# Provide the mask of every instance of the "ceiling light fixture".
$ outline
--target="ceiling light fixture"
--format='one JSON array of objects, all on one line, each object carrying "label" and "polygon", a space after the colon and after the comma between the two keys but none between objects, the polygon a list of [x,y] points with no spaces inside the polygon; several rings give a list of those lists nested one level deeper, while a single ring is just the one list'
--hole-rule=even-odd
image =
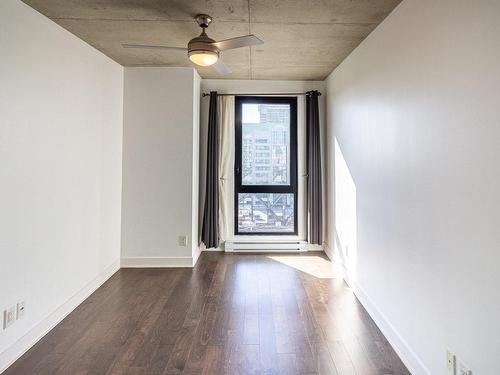
[{"label": "ceiling light fixture", "polygon": [[197,51],[195,52],[190,52],[189,55],[190,60],[194,63],[200,66],[208,66],[212,65],[217,62],[218,58],[218,54],[214,52],[208,51]]},{"label": "ceiling light fixture", "polygon": [[210,66],[218,61],[220,50],[213,44],[217,42],[208,36],[205,31],[205,30],[212,21],[211,17],[207,15],[198,15],[196,19],[199,25],[203,29],[200,35],[190,40],[188,44],[188,54],[191,61],[200,66]]},{"label": "ceiling light fixture", "polygon": [[252,34],[242,36],[219,41],[218,42],[208,36],[205,31],[212,21],[212,17],[205,14],[198,14],[195,18],[202,31],[200,35],[192,39],[188,43],[187,48],[179,47],[173,47],[162,45],[132,44],[128,43],[121,44],[125,48],[160,49],[182,51],[187,51],[189,58],[194,64],[205,67],[212,66],[221,74],[228,74],[231,72],[221,59],[221,51],[257,45],[264,42],[260,39]]}]

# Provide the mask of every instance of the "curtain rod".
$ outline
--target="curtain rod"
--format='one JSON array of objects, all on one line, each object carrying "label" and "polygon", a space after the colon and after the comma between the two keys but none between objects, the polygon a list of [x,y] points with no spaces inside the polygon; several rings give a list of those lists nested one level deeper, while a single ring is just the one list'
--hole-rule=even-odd
[{"label": "curtain rod", "polygon": [[[230,93],[218,93],[217,96],[275,96],[292,95],[297,96],[302,95],[306,95],[309,93],[307,92],[302,92],[300,93],[236,93],[238,94]],[[205,97],[210,96],[210,93],[202,93],[202,97]],[[318,96],[321,96],[321,92],[318,92]]]}]

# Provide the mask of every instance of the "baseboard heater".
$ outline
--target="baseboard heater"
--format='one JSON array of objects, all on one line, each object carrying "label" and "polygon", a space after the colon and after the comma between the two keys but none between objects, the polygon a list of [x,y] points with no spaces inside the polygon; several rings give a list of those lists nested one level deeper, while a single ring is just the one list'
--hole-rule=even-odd
[{"label": "baseboard heater", "polygon": [[228,252],[303,252],[308,251],[308,245],[307,241],[290,240],[288,241],[268,241],[264,242],[246,241],[226,241],[225,246],[225,251]]}]

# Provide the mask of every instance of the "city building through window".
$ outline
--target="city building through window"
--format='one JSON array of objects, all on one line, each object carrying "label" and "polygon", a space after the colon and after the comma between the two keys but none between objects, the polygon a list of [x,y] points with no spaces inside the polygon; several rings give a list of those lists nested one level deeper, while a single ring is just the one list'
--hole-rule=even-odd
[{"label": "city building through window", "polygon": [[297,234],[297,226],[297,99],[293,97],[247,97],[237,96],[235,103],[236,137],[235,182],[235,234]]}]

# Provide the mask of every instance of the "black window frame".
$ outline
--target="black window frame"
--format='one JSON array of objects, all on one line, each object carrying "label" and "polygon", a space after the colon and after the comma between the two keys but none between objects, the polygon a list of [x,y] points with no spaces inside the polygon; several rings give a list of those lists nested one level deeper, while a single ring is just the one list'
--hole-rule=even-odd
[{"label": "black window frame", "polygon": [[[234,189],[234,231],[235,235],[262,235],[289,236],[298,234],[298,214],[297,210],[298,204],[298,173],[297,156],[298,152],[297,131],[297,97],[267,96],[235,96],[235,153],[234,176],[235,180]],[[264,104],[290,104],[290,185],[242,185],[242,105],[247,103]],[[238,193],[260,193],[293,194],[294,214],[294,228],[293,232],[240,232],[238,224]]]}]

